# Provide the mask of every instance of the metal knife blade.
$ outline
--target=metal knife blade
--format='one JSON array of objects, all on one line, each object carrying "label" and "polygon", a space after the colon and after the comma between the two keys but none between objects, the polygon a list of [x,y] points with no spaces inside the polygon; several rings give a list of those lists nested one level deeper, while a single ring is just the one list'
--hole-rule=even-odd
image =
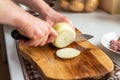
[{"label": "metal knife blade", "polygon": [[75,41],[83,41],[88,40],[92,38],[93,38],[93,36],[88,34],[77,33],[76,36]]}]

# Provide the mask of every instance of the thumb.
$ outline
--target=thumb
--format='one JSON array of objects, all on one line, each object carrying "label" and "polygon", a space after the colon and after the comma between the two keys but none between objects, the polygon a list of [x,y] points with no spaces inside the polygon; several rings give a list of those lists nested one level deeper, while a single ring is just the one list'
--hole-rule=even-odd
[{"label": "thumb", "polygon": [[53,42],[58,35],[56,31],[51,27],[51,31],[48,38],[47,43]]}]

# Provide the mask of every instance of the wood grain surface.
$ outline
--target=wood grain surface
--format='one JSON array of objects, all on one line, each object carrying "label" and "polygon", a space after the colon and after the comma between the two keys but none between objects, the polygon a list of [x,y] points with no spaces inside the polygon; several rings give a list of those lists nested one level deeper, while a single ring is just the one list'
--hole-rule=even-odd
[{"label": "wood grain surface", "polygon": [[114,68],[113,62],[111,60],[103,51],[92,44],[89,41],[85,40],[86,41],[78,42],[74,42],[70,45],[68,47],[76,48],[77,49],[81,51],[81,54],[78,56],[74,58],[70,59],[64,59],[58,58],[55,54],[56,50],[60,49],[55,47],[52,44],[48,44],[44,46],[40,47],[28,47],[23,45],[19,43],[18,46],[19,49],[21,53],[20,54],[27,60],[36,68],[38,69],[40,73],[44,78],[44,80],[54,80],[52,79],[59,80],[78,80],[97,80],[95,79],[103,80],[107,80],[108,77],[111,76],[112,72]]}]

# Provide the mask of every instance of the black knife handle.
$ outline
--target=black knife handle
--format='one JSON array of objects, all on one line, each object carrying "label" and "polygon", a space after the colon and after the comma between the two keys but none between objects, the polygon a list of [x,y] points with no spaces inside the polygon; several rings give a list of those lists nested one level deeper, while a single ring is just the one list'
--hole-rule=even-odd
[{"label": "black knife handle", "polygon": [[30,40],[29,39],[28,37],[21,35],[16,29],[11,32],[11,36],[16,40],[18,40],[22,39],[26,41]]}]

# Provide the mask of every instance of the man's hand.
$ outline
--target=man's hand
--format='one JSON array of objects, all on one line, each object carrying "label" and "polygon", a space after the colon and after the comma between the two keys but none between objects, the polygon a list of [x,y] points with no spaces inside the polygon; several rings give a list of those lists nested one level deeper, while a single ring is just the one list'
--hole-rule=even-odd
[{"label": "man's hand", "polygon": [[52,25],[48,25],[50,24],[44,21],[39,19],[39,18],[32,17],[27,19],[26,19],[28,23],[24,24],[26,25],[19,28],[18,29],[19,32],[23,35],[28,37],[29,38],[31,39],[28,41],[22,41],[23,44],[30,46],[42,46],[50,42],[54,42],[52,41],[56,38],[57,34],[55,30],[50,26]]}]

